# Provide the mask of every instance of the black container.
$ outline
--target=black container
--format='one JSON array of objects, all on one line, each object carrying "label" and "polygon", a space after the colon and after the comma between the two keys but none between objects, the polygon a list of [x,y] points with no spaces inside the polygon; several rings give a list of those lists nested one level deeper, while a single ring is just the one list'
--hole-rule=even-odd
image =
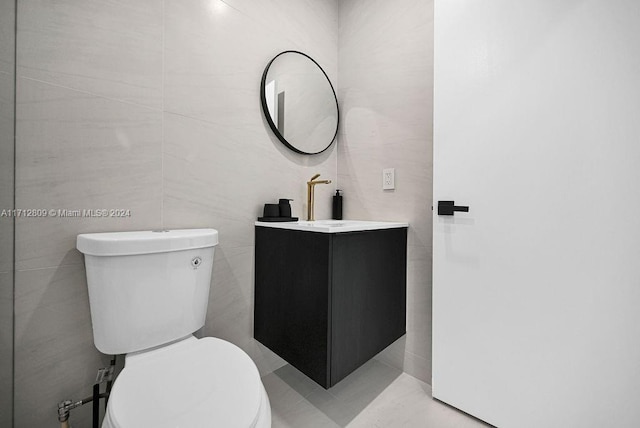
[{"label": "black container", "polygon": [[333,198],[333,209],[332,218],[336,220],[342,220],[343,216],[343,199],[342,195],[340,195],[341,190],[336,190],[336,194]]},{"label": "black container", "polygon": [[264,206],[263,217],[258,217],[258,221],[265,222],[291,222],[298,221],[298,217],[292,217],[291,214],[292,210],[289,201],[291,199],[279,199],[279,204],[265,204]]},{"label": "black container", "polygon": [[266,217],[279,217],[280,215],[280,209],[278,204],[265,204],[264,207],[263,216]]},{"label": "black container", "polygon": [[279,199],[279,216],[282,217],[291,217],[292,213],[290,202],[290,199]]}]

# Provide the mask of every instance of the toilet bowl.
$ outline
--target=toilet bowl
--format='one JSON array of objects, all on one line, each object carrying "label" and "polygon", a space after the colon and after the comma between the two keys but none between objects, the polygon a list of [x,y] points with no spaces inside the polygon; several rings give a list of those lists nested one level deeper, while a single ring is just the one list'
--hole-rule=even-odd
[{"label": "toilet bowl", "polygon": [[195,338],[192,334],[204,326],[210,287],[215,247],[218,243],[218,232],[213,229],[100,233],[78,235],[76,248],[84,254],[95,347],[105,354],[126,354],[124,367],[113,383],[102,428],[203,428],[207,427],[242,428],[269,428],[271,424],[270,403],[256,367],[250,357],[234,344],[213,337]]},{"label": "toilet bowl", "polygon": [[102,428],[144,427],[201,428],[208,427],[268,428],[271,424],[270,404],[254,363],[241,349],[226,341],[209,337],[198,339],[191,336],[173,344],[154,350],[126,356],[125,366],[114,384]]}]

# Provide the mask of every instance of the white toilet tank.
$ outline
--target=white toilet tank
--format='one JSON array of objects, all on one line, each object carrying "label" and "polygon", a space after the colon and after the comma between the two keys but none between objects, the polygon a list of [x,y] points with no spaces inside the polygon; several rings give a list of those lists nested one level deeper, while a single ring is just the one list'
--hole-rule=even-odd
[{"label": "white toilet tank", "polygon": [[77,236],[77,249],[84,253],[95,347],[104,354],[124,354],[155,347],[184,337],[200,329],[205,323],[215,247],[218,243],[218,232],[213,229],[186,229],[184,230],[127,232],[82,234]]}]

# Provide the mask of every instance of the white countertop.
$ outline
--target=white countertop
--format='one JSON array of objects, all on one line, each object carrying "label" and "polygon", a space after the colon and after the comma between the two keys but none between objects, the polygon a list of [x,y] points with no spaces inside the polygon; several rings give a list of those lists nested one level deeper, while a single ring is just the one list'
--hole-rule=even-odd
[{"label": "white countertop", "polygon": [[256,226],[284,229],[325,233],[335,233],[359,231],[388,229],[395,228],[400,228],[409,227],[408,223],[398,222],[364,221],[358,220],[318,220],[314,221],[280,222],[265,222],[255,221]]}]

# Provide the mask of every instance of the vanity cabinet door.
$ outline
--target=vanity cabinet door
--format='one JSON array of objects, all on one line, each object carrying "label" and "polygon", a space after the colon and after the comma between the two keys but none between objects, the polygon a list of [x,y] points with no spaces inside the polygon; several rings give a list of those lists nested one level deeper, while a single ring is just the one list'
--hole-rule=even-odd
[{"label": "vanity cabinet door", "polygon": [[335,384],[406,333],[406,239],[407,229],[390,229],[384,230],[335,234],[333,240],[332,265],[331,309],[331,386]]},{"label": "vanity cabinet door", "polygon": [[325,234],[260,227],[256,227],[254,337],[285,360],[319,384],[326,388],[329,384],[328,334],[329,328],[329,261],[331,235]]}]

